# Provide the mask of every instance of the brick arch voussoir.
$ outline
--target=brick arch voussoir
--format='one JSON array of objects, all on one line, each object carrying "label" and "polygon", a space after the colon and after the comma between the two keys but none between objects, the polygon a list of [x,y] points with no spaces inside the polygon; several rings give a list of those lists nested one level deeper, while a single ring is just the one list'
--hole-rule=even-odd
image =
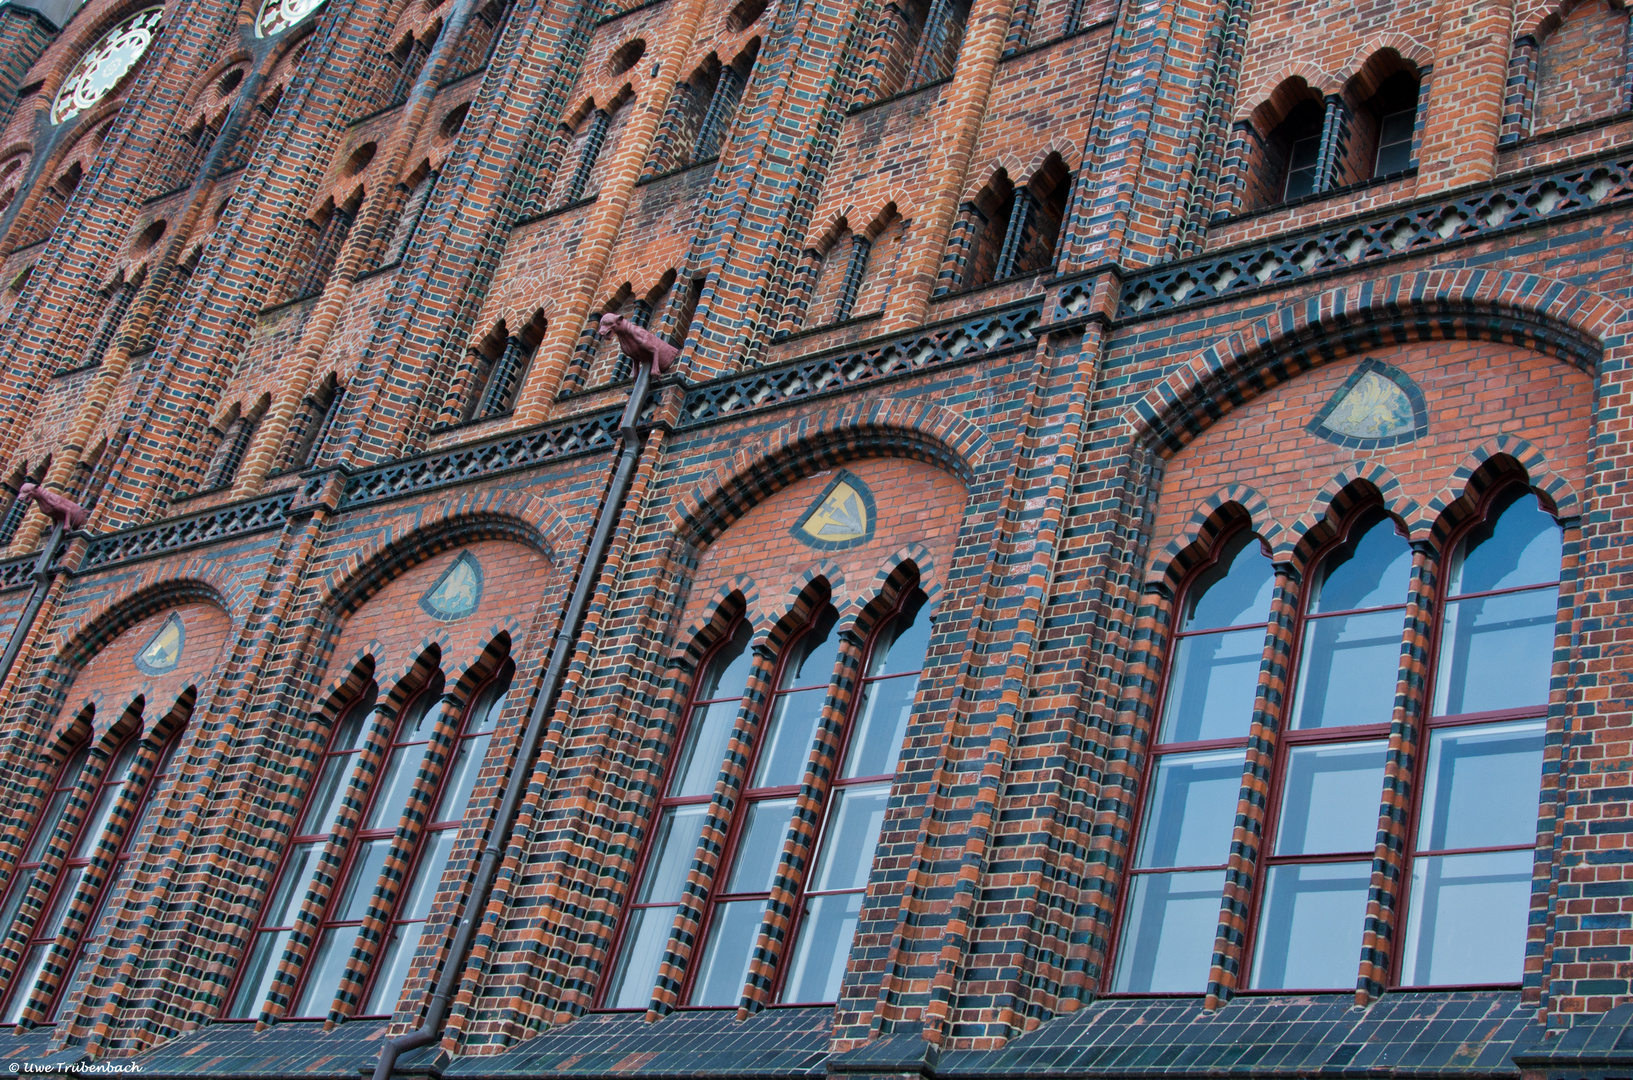
[{"label": "brick arch voussoir", "polygon": [[330,584],[323,594],[322,605],[336,613],[350,613],[400,574],[440,552],[463,543],[500,538],[522,543],[539,551],[555,567],[562,553],[573,549],[573,533],[558,511],[532,494],[515,491],[488,491],[465,496],[439,508],[437,513],[417,520],[413,529],[402,536],[387,535],[373,545],[351,555],[329,577]]},{"label": "brick arch voussoir", "polygon": [[812,585],[820,580],[826,584],[830,592],[829,601],[841,614],[850,602],[850,594],[843,568],[833,558],[822,558],[812,563],[793,579],[781,597],[777,598],[775,605],[765,609],[767,623],[771,625],[781,624],[810,591]]},{"label": "brick arch voussoir", "polygon": [[[1573,12],[1588,0],[1543,0],[1543,2],[1527,5],[1517,10],[1514,24],[1517,29],[1517,36],[1530,36],[1540,43],[1555,32]],[[1616,10],[1626,10],[1625,0],[1607,0],[1610,7]]]},{"label": "brick arch voussoir", "polygon": [[751,624],[758,626],[766,622],[757,581],[751,575],[739,574],[720,584],[702,612],[682,629],[667,667],[695,672],[706,650],[714,644],[714,640],[706,640],[706,632],[720,617],[722,609],[729,604],[740,602]]},{"label": "brick arch voussoir", "polygon": [[1337,75],[1306,61],[1295,61],[1287,66],[1268,73],[1259,79],[1250,90],[1239,95],[1233,122],[1247,121],[1256,122],[1267,105],[1271,106],[1278,90],[1291,79],[1300,78],[1310,89],[1323,96],[1339,94],[1345,81]]},{"label": "brick arch voussoir", "polygon": [[890,553],[878,566],[864,588],[856,591],[851,603],[858,614],[878,596],[905,565],[911,563],[918,572],[918,588],[924,592],[931,607],[935,605],[945,589],[941,578],[942,570],[930,549],[921,543],[911,542]]},{"label": "brick arch voussoir", "polygon": [[929,402],[889,398],[837,407],[784,425],[758,442],[740,449],[731,460],[720,465],[669,512],[670,530],[697,549],[706,546],[752,507],[805,475],[813,467],[828,467],[867,457],[909,457],[939,465],[968,484],[986,463],[990,442],[977,426],[953,411]]},{"label": "brick arch voussoir", "polygon": [[1171,455],[1235,407],[1308,370],[1377,348],[1428,340],[1495,340],[1518,344],[1562,358],[1582,370],[1596,372],[1607,359],[1633,363],[1633,339],[1628,338],[1628,310],[1610,298],[1558,280],[1525,273],[1462,269],[1409,273],[1337,287],[1289,305],[1204,347],[1123,413],[1122,422],[1131,439]]},{"label": "brick arch voussoir", "polygon": [[1081,160],[1079,149],[1066,139],[1056,137],[1033,153],[1019,179],[1011,173],[1011,180],[1018,186],[1024,182],[1029,184],[1050,156],[1059,156],[1067,171],[1075,177]]},{"label": "brick arch voussoir", "polygon": [[[1000,170],[1004,172],[1011,185],[1018,188],[1031,177],[1026,164],[1016,153],[1006,152],[988,162],[986,166],[977,171],[973,171],[959,200],[959,206],[971,202],[993,181]],[[1043,158],[1039,157],[1040,165]]]},{"label": "brick arch voussoir", "polygon": [[1432,65],[1434,58],[1433,50],[1408,35],[1396,31],[1373,35],[1355,50],[1350,59],[1334,76],[1341,85],[1346,85],[1362,71],[1374,55],[1386,50],[1393,50],[1403,59],[1413,64],[1420,72]]},{"label": "brick arch voussoir", "polygon": [[1473,448],[1460,462],[1447,482],[1424,507],[1419,522],[1413,526],[1413,535],[1416,539],[1420,532],[1439,549],[1461,519],[1453,510],[1460,503],[1480,493],[1472,488],[1476,475],[1491,462],[1505,458],[1515,463],[1521,470],[1528,485],[1552,503],[1556,517],[1563,519],[1579,518],[1583,511],[1581,497],[1572,484],[1555,470],[1542,450],[1519,436],[1504,434],[1488,440]]},{"label": "brick arch voussoir", "polygon": [[1172,590],[1199,561],[1204,535],[1219,528],[1222,515],[1230,508],[1246,516],[1249,527],[1274,553],[1286,543],[1287,529],[1275,517],[1267,499],[1253,487],[1238,483],[1222,487],[1204,498],[1191,513],[1183,529],[1154,556],[1146,576],[1148,582],[1166,582]]},{"label": "brick arch voussoir", "polygon": [[[451,628],[441,625],[429,629],[415,644],[399,650],[397,661],[389,667],[380,663],[380,654],[375,653],[377,664],[373,677],[380,689],[382,705],[391,701],[398,688],[420,668],[428,670],[433,666],[443,672],[446,686],[454,685],[455,679],[449,675],[448,665],[451,661],[450,650],[453,635]],[[434,647],[437,658],[434,665],[427,663],[427,655]]]},{"label": "brick arch voussoir", "polygon": [[[220,610],[236,628],[240,621],[231,614],[236,608],[230,595],[240,590],[224,580],[219,568],[189,560],[189,564],[176,568],[175,574],[107,600],[83,615],[53,649],[52,665],[64,673],[75,674],[119,636],[145,619],[166,609],[200,603],[207,604]],[[216,570],[215,574],[206,577],[206,570]]]},{"label": "brick arch voussoir", "polygon": [[1272,554],[1275,561],[1291,563],[1302,571],[1306,569],[1316,550],[1324,544],[1341,518],[1360,500],[1375,500],[1408,531],[1408,538],[1415,541],[1427,538],[1414,529],[1414,524],[1424,516],[1420,504],[1405,493],[1404,486],[1396,475],[1381,463],[1358,460],[1335,472],[1321,487],[1304,511],[1286,532],[1280,544],[1273,546]]}]

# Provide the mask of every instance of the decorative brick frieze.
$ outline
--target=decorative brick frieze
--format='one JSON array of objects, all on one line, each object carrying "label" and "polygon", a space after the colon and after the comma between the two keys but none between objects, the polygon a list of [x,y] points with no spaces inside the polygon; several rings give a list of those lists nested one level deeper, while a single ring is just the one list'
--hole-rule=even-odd
[{"label": "decorative brick frieze", "polygon": [[1427,250],[1512,232],[1541,222],[1568,218],[1626,202],[1633,194],[1633,157],[1618,155],[1558,168],[1521,180],[1475,190],[1455,199],[1420,203],[1335,228],[1301,231],[1264,244],[1173,264],[1126,280],[1117,313],[1119,319],[1140,317],[1233,295],[1325,276]]},{"label": "decorative brick frieze", "polygon": [[168,553],[252,532],[281,527],[294,498],[293,493],[284,492],[268,497],[230,505],[210,512],[173,519],[150,526],[97,536],[90,543],[79,571],[90,571],[116,563]]}]

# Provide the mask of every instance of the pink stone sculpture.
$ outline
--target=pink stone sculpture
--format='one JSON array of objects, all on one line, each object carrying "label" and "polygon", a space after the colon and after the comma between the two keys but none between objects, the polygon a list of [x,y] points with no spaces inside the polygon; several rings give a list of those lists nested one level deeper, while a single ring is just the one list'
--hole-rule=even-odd
[{"label": "pink stone sculpture", "polygon": [[66,529],[76,529],[84,525],[88,518],[88,511],[75,502],[55,492],[31,482],[21,484],[16,495],[21,499],[32,499],[49,518]]},{"label": "pink stone sculpture", "polygon": [[617,335],[623,352],[636,362],[650,362],[653,376],[661,375],[672,368],[679,356],[679,350],[648,330],[638,326],[623,316],[615,313],[606,313],[599,320],[598,335],[602,338]]}]

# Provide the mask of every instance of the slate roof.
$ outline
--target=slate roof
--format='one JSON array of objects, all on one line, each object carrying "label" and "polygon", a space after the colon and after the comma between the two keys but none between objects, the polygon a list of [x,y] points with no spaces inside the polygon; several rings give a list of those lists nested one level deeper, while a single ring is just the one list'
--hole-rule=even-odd
[{"label": "slate roof", "polygon": [[[642,1014],[598,1014],[553,1028],[500,1053],[460,1055],[429,1073],[449,1078],[521,1078],[708,1077],[785,1080],[836,1074],[918,1073],[930,1080],[1081,1077],[1519,1077],[1519,1063],[1546,1071],[1592,1061],[1633,1063],[1633,1004],[1583,1021],[1545,1041],[1535,1005],[1522,1002],[1518,991],[1394,993],[1361,1010],[1349,995],[1241,996],[1211,1013],[1196,999],[1103,999],[1047,1022],[996,1051],[956,1050],[938,1054],[912,1025],[848,1052],[828,1053],[834,1013],[827,1007],[772,1009],[739,1021],[733,1011],[681,1011],[649,1025]],[[289,1021],[258,1032],[249,1024],[214,1024],[120,1062],[139,1066],[142,1080],[170,1077],[253,1077],[259,1080],[358,1079],[374,1066],[387,1025],[377,1021],[346,1023],[324,1033],[321,1022]],[[0,1074],[10,1061],[44,1062],[51,1030],[41,1029],[12,1039],[0,1035]],[[426,1051],[404,1058],[399,1074],[426,1075]]]}]

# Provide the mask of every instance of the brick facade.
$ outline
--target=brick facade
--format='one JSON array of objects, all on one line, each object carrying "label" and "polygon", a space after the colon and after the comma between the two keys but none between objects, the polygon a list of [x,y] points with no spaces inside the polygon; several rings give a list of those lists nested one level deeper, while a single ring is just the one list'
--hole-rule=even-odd
[{"label": "brick facade", "polygon": [[[22,646],[0,700],[0,1058],[17,1065],[123,1060],[154,1076],[351,1076],[374,1069],[383,1039],[419,1028],[446,973],[454,990],[431,1044],[398,1061],[400,1075],[935,1076],[1107,1075],[1604,1076],[1625,1064],[1633,998],[1628,480],[1633,301],[1633,31],[1621,2],[1267,2],[653,0],[624,7],[581,0],[167,0],[153,40],[111,85],[78,82],[82,59],[146,5],[90,0],[71,14],[0,5],[0,623]],[[1539,786],[1497,793],[1537,810],[1515,927],[1511,979],[1403,986],[1423,800],[1459,554],[1518,490],[1558,533],[1558,602],[1539,700],[1454,724],[1533,723],[1541,733]],[[1269,989],[1254,969],[1285,784],[1314,586],[1357,522],[1381,512],[1406,548],[1393,709],[1353,738],[1381,748],[1375,848],[1361,853],[1354,964],[1327,986]],[[1152,807],[1190,605],[1246,529],[1268,566],[1241,714],[1241,787],[1217,817],[1219,887],[1201,902],[1193,983],[1166,997],[1121,989]],[[593,325],[614,310],[680,348],[632,428],[619,428],[635,368]],[[50,522],[10,494],[29,479],[69,494],[92,512],[36,583]],[[881,775],[852,767],[889,678],[912,679]],[[801,771],[766,780],[797,693],[812,695]],[[850,945],[810,950],[817,899],[842,896]],[[668,919],[629,994],[639,910]],[[878,803],[862,846],[841,842],[844,799]],[[745,886],[756,814],[788,814]],[[666,861],[679,806],[697,823],[692,856]],[[801,996],[793,967],[833,961],[829,990]],[[710,965],[730,953],[729,994],[699,1008]],[[705,732],[720,763],[681,789]],[[823,648],[825,685],[789,674]],[[890,668],[911,638],[923,668]]]}]

